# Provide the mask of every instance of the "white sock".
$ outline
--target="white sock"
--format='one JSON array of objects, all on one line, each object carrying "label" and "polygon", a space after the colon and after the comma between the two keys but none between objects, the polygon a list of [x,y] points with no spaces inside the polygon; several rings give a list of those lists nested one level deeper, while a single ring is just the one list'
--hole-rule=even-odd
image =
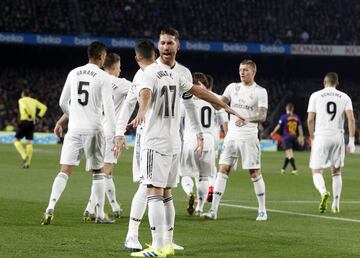
[{"label": "white sock", "polygon": [[97,174],[93,174],[93,193],[95,198],[96,208],[96,217],[103,218],[104,218],[104,213],[105,193],[105,175],[102,173],[95,173]]},{"label": "white sock", "polygon": [[166,229],[165,214],[165,209],[163,201],[163,196],[153,195],[149,195],[147,196],[148,202],[148,215],[152,236],[152,246],[156,248],[156,249],[160,249],[164,244],[164,237]]},{"label": "white sock", "polygon": [[132,200],[130,215],[127,237],[127,238],[132,237],[138,239],[138,236],[139,226],[144,215],[147,205],[147,189],[146,185],[139,184],[139,187]]},{"label": "white sock", "polygon": [[208,177],[200,177],[198,183],[197,191],[198,201],[196,208],[196,212],[197,211],[203,212],[203,208],[207,198],[209,184]]},{"label": "white sock", "polygon": [[56,204],[65,188],[67,183],[68,177],[68,175],[63,172],[59,172],[55,179],[54,180],[52,187],[52,189],[48,206],[46,210],[47,213],[50,209],[54,210]]},{"label": "white sock", "polygon": [[86,212],[87,210],[90,214],[94,214],[95,212],[95,208],[96,204],[94,192],[94,185],[92,180],[91,192],[87,206],[85,210]]},{"label": "white sock", "polygon": [[165,235],[164,242],[163,244],[165,245],[173,242],[173,237],[175,218],[175,209],[174,205],[173,198],[174,197],[170,196],[166,198],[165,198],[163,202],[164,202],[165,213],[166,221],[166,230]]},{"label": "white sock", "polygon": [[322,174],[320,173],[313,173],[313,182],[316,188],[319,192],[321,196],[327,191],[326,188],[324,179]]},{"label": "white sock", "polygon": [[214,186],[216,178],[216,174],[214,175],[212,175],[208,177],[209,179],[208,178],[209,183],[209,187],[212,186]]},{"label": "white sock", "polygon": [[114,181],[112,176],[105,176],[105,190],[107,198],[112,208],[112,211],[120,211],[120,206],[117,201],[116,198],[116,193]]},{"label": "white sock", "polygon": [[222,196],[225,191],[227,181],[228,177],[226,174],[219,172],[217,175],[215,182],[213,196],[212,204],[211,209],[215,211],[216,214],[218,209],[218,208]]},{"label": "white sock", "polygon": [[340,208],[340,197],[342,189],[342,177],[341,173],[335,173],[337,174],[332,174],[332,183],[333,195],[333,199],[332,208]]},{"label": "white sock", "polygon": [[254,190],[258,200],[259,207],[258,211],[261,212],[266,212],[265,203],[265,184],[262,175],[260,175],[252,179],[251,177],[251,179],[254,185]]},{"label": "white sock", "polygon": [[184,191],[188,196],[193,192],[194,183],[191,177],[189,176],[183,176],[181,179],[181,184]]}]

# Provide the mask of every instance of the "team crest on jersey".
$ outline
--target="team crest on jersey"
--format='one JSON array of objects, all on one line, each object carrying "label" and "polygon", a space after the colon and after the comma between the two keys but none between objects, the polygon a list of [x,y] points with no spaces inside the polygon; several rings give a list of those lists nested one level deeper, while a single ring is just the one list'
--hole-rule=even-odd
[{"label": "team crest on jersey", "polygon": [[[239,91],[240,89],[240,85],[236,85],[235,87],[235,91]],[[237,94],[236,92],[235,94]]]},{"label": "team crest on jersey", "polygon": [[131,86],[131,91],[135,91],[136,90],[136,86],[137,85],[133,84]]}]

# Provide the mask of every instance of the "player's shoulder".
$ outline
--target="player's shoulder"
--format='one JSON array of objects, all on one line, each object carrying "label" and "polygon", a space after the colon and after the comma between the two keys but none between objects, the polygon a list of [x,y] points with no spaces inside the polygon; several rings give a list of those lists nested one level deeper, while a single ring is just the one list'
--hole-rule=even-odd
[{"label": "player's shoulder", "polygon": [[267,92],[266,88],[265,88],[261,86],[255,82],[254,86],[257,91],[263,92]]},{"label": "player's shoulder", "polygon": [[239,88],[240,90],[241,84],[242,83],[237,82],[233,82],[229,84],[226,86],[227,91],[228,90],[234,90],[235,88]]},{"label": "player's shoulder", "polygon": [[113,76],[114,78],[113,77],[113,82],[116,86],[121,87],[126,86],[130,86],[131,84],[132,83],[128,80],[124,78],[121,78]]}]

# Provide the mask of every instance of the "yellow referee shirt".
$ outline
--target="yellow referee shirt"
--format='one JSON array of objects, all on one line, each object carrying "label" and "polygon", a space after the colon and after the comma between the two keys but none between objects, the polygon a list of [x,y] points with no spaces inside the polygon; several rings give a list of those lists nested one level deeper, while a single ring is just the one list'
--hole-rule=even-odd
[{"label": "yellow referee shirt", "polygon": [[[38,117],[40,117],[40,118],[44,116],[47,110],[47,106],[35,99],[30,97],[23,97],[18,100],[19,105],[20,119],[21,120],[34,120]],[[38,114],[36,113],[38,108],[39,110]]]}]

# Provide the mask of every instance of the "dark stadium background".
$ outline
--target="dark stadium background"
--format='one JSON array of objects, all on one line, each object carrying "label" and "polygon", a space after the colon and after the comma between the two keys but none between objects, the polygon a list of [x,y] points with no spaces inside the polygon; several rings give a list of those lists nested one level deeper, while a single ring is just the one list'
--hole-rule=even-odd
[{"label": "dark stadium background", "polygon": [[[100,1],[65,1],[35,1],[7,0],[2,2],[0,13],[0,32],[8,32],[122,37],[148,37],[156,39],[161,28],[165,26],[172,26],[178,29],[182,39],[197,40],[212,40],[234,42],[322,44],[333,45],[355,45],[360,41],[357,32],[360,28],[358,19],[360,12],[360,3],[356,1],[324,0],[288,1],[203,1],[156,1],[152,0],[144,1]],[[360,80],[358,69],[360,64],[360,57],[347,57],[256,54],[221,53],[198,51],[180,51],[177,60],[187,66],[191,71],[210,73],[215,79],[215,91],[220,94],[228,84],[239,79],[238,70],[239,62],[245,58],[254,59],[258,66],[256,81],[268,90],[269,98],[269,110],[262,137],[266,138],[289,100],[294,102],[296,111],[305,123],[308,98],[312,92],[322,88],[322,79],[325,73],[331,71],[338,72],[340,79],[340,89],[349,94],[353,101],[356,121],[360,120],[358,111],[360,103],[358,84]],[[57,103],[67,74],[70,69],[87,62],[86,48],[82,47],[48,46],[7,44],[2,43],[0,49],[0,131],[9,124],[16,125],[18,116],[17,111],[17,100],[23,87],[29,87],[33,95],[43,101],[50,107],[46,117],[37,126],[37,131],[52,131],[55,122],[61,113]],[[122,76],[130,80],[138,69],[134,59],[134,52],[130,49],[108,49],[120,54],[122,59]],[[303,37],[304,32],[308,33],[309,39]]]}]

